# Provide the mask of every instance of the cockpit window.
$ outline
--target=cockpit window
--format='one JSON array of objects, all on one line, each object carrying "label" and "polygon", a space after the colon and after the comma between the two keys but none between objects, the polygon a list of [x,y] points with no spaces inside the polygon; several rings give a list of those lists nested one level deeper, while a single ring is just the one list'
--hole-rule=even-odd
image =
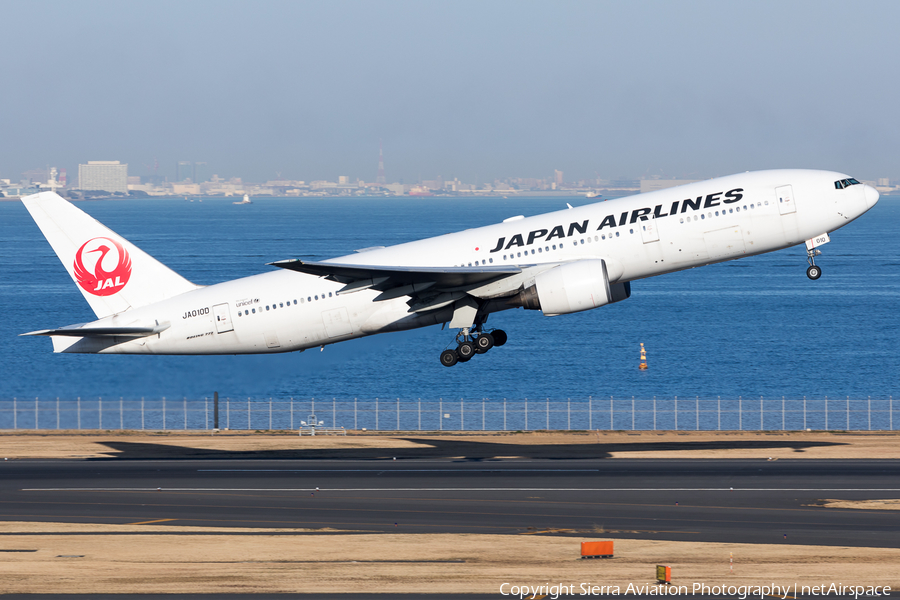
[{"label": "cockpit window", "polygon": [[850,179],[845,179],[834,182],[835,188],[838,189],[843,189],[852,185],[857,185],[861,183],[853,178],[848,178]]}]

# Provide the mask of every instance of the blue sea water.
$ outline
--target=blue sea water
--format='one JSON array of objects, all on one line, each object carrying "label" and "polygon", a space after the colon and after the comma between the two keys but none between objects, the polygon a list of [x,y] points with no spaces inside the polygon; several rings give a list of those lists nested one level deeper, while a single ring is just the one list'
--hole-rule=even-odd
[{"label": "blue sea water", "polygon": [[[818,262],[824,269],[820,281],[808,281],[803,247],[638,281],[627,301],[578,314],[549,318],[538,312],[518,309],[492,315],[487,324],[508,331],[508,344],[449,369],[439,364],[438,353],[453,340],[453,332],[436,327],[357,340],[302,353],[222,357],[54,355],[48,338],[16,336],[23,332],[94,320],[93,314],[20,202],[0,202],[0,290],[4,298],[0,332],[0,398],[203,398],[217,391],[223,396],[259,399],[316,398],[490,399],[620,397],[781,397],[844,397],[885,399],[897,393],[900,368],[900,198],[884,197],[872,211],[832,235]],[[589,202],[583,198],[434,198],[255,198],[253,205],[233,206],[230,199],[179,200],[167,199],[82,202],[79,207],[192,281],[205,285],[266,271],[266,263],[287,258],[324,259],[374,245],[388,245],[493,223],[518,214],[531,215]],[[650,369],[638,371],[640,342],[647,348]]]}]

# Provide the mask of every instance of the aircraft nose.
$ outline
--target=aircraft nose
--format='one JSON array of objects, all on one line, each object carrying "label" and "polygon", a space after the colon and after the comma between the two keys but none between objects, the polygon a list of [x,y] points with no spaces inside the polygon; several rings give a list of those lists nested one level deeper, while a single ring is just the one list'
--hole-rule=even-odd
[{"label": "aircraft nose", "polygon": [[864,191],[866,202],[868,208],[872,208],[878,201],[880,196],[878,191],[873,187],[869,185],[864,185]]}]

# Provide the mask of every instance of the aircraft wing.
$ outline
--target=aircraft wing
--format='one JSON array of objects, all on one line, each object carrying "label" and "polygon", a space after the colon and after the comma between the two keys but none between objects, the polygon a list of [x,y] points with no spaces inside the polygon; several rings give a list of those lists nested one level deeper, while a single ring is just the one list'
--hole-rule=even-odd
[{"label": "aircraft wing", "polygon": [[342,293],[369,288],[374,288],[382,291],[396,287],[410,285],[418,286],[423,285],[436,289],[440,289],[474,287],[501,278],[522,273],[521,269],[514,266],[442,267],[418,267],[362,265],[322,262],[307,262],[296,259],[268,263],[273,266],[324,277],[330,280],[347,284]]}]

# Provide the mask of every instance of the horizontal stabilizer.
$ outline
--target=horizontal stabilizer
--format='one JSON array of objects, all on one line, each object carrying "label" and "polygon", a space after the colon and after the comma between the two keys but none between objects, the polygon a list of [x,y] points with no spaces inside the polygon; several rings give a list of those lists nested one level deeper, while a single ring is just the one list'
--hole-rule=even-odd
[{"label": "horizontal stabilizer", "polygon": [[49,336],[94,337],[105,337],[109,336],[126,337],[145,337],[157,334],[169,328],[170,324],[165,324],[152,327],[89,327],[71,326],[58,329],[42,330],[20,334],[24,336],[40,335]]}]

